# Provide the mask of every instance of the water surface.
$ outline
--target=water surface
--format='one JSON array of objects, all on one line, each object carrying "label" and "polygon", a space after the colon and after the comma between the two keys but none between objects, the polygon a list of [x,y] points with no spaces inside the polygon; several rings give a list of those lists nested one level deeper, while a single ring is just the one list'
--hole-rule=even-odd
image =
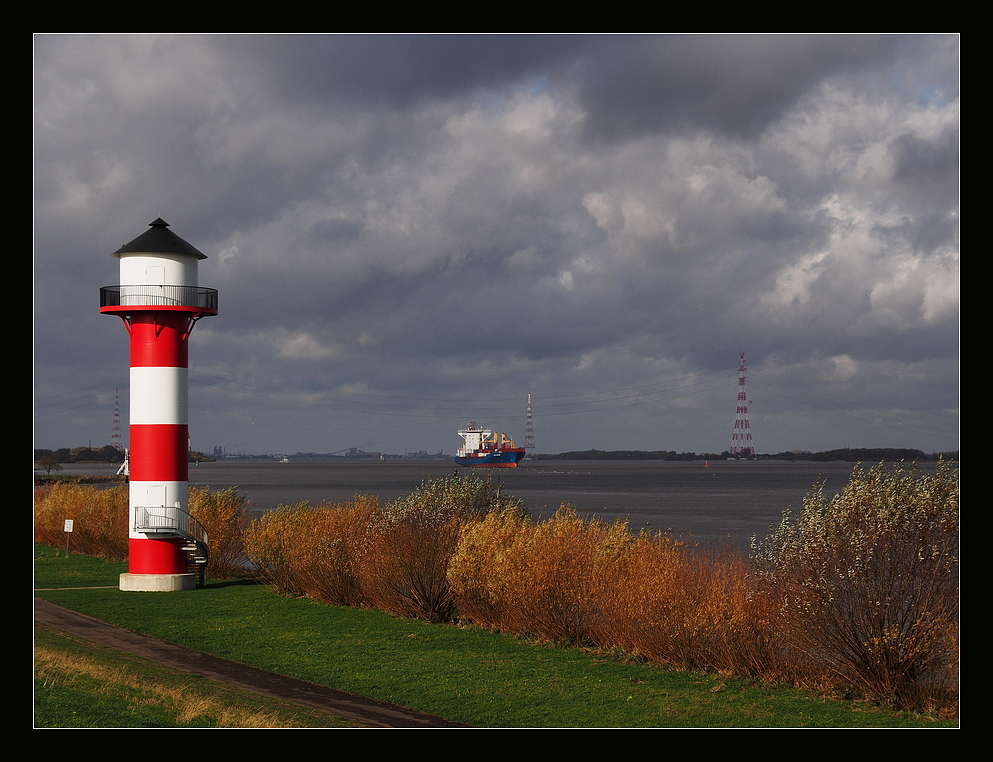
[{"label": "water surface", "polygon": [[[725,461],[524,461],[518,469],[466,469],[449,460],[406,459],[382,461],[306,461],[236,460],[190,464],[189,483],[219,489],[233,486],[248,498],[253,514],[306,501],[314,504],[351,498],[358,493],[376,495],[384,502],[409,494],[427,479],[470,473],[492,477],[507,493],[523,499],[525,506],[536,519],[548,518],[566,501],[581,515],[606,521],[625,520],[635,532],[643,527],[706,541],[726,541],[746,550],[753,535],[765,536],[789,507],[797,511],[813,483],[823,480],[829,497],[846,485],[856,464],[847,462]],[[94,464],[64,465],[64,473],[115,473],[116,467]],[[921,469],[933,473],[933,464],[921,464]]]}]

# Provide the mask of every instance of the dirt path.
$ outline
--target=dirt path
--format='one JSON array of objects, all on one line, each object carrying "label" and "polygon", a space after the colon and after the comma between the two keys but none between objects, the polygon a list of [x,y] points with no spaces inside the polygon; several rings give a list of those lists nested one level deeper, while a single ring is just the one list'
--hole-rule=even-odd
[{"label": "dirt path", "polygon": [[34,598],[35,619],[72,634],[155,661],[161,664],[190,672],[267,696],[323,711],[377,728],[465,728],[470,727],[434,716],[420,713],[395,705],[379,702],[212,656],[129,631],[119,627],[55,605],[42,599]]}]

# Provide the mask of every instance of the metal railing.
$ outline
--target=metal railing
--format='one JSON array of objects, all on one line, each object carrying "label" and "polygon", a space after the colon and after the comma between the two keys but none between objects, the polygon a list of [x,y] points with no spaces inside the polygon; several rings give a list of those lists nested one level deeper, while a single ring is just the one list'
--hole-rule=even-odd
[{"label": "metal railing", "polygon": [[188,555],[190,565],[196,567],[196,585],[202,588],[205,584],[206,567],[209,562],[209,549],[207,532],[201,523],[177,505],[172,510],[173,515],[163,514],[164,506],[155,506],[151,507],[139,506],[134,507],[135,523],[134,529],[139,532],[181,537],[188,542],[192,542],[194,547],[185,547],[183,550],[194,555]]},{"label": "metal railing", "polygon": [[208,542],[207,532],[200,522],[178,506],[170,509],[174,515],[167,515],[160,512],[166,509],[162,506],[146,507],[137,505],[134,509],[135,515],[135,530],[140,532],[153,533],[171,533],[191,540],[206,546]]},{"label": "metal railing", "polygon": [[100,307],[141,306],[172,306],[191,307],[217,311],[218,293],[216,289],[182,285],[118,285],[102,287],[100,291]]}]

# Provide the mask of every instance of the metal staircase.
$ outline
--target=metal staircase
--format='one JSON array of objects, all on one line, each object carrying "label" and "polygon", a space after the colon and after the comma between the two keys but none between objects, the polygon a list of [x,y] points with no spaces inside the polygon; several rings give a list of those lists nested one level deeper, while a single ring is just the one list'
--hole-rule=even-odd
[{"label": "metal staircase", "polygon": [[188,561],[188,571],[196,575],[197,587],[202,588],[205,584],[205,572],[209,559],[209,549],[207,532],[201,523],[177,505],[172,510],[178,517],[164,515],[162,506],[151,507],[135,506],[135,531],[159,538],[180,538],[185,541],[182,548],[186,553]]}]

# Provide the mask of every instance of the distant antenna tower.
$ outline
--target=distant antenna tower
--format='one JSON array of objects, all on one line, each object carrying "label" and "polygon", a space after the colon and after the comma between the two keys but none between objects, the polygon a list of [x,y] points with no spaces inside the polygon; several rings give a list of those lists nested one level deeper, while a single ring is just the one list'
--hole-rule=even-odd
[{"label": "distant antenna tower", "polygon": [[121,452],[124,452],[121,433],[119,409],[118,390],[115,388],[115,400],[113,420],[111,446]]},{"label": "distant antenna tower", "polygon": [[750,457],[755,457],[755,451],[752,440],[748,415],[748,403],[745,385],[745,373],[746,369],[744,353],[740,353],[738,372],[738,390],[736,415],[729,454],[731,458]]},{"label": "distant antenna tower", "polygon": [[529,458],[534,454],[535,446],[532,415],[531,394],[529,391],[528,397],[526,417],[525,440],[524,444],[525,454],[525,458]]}]

